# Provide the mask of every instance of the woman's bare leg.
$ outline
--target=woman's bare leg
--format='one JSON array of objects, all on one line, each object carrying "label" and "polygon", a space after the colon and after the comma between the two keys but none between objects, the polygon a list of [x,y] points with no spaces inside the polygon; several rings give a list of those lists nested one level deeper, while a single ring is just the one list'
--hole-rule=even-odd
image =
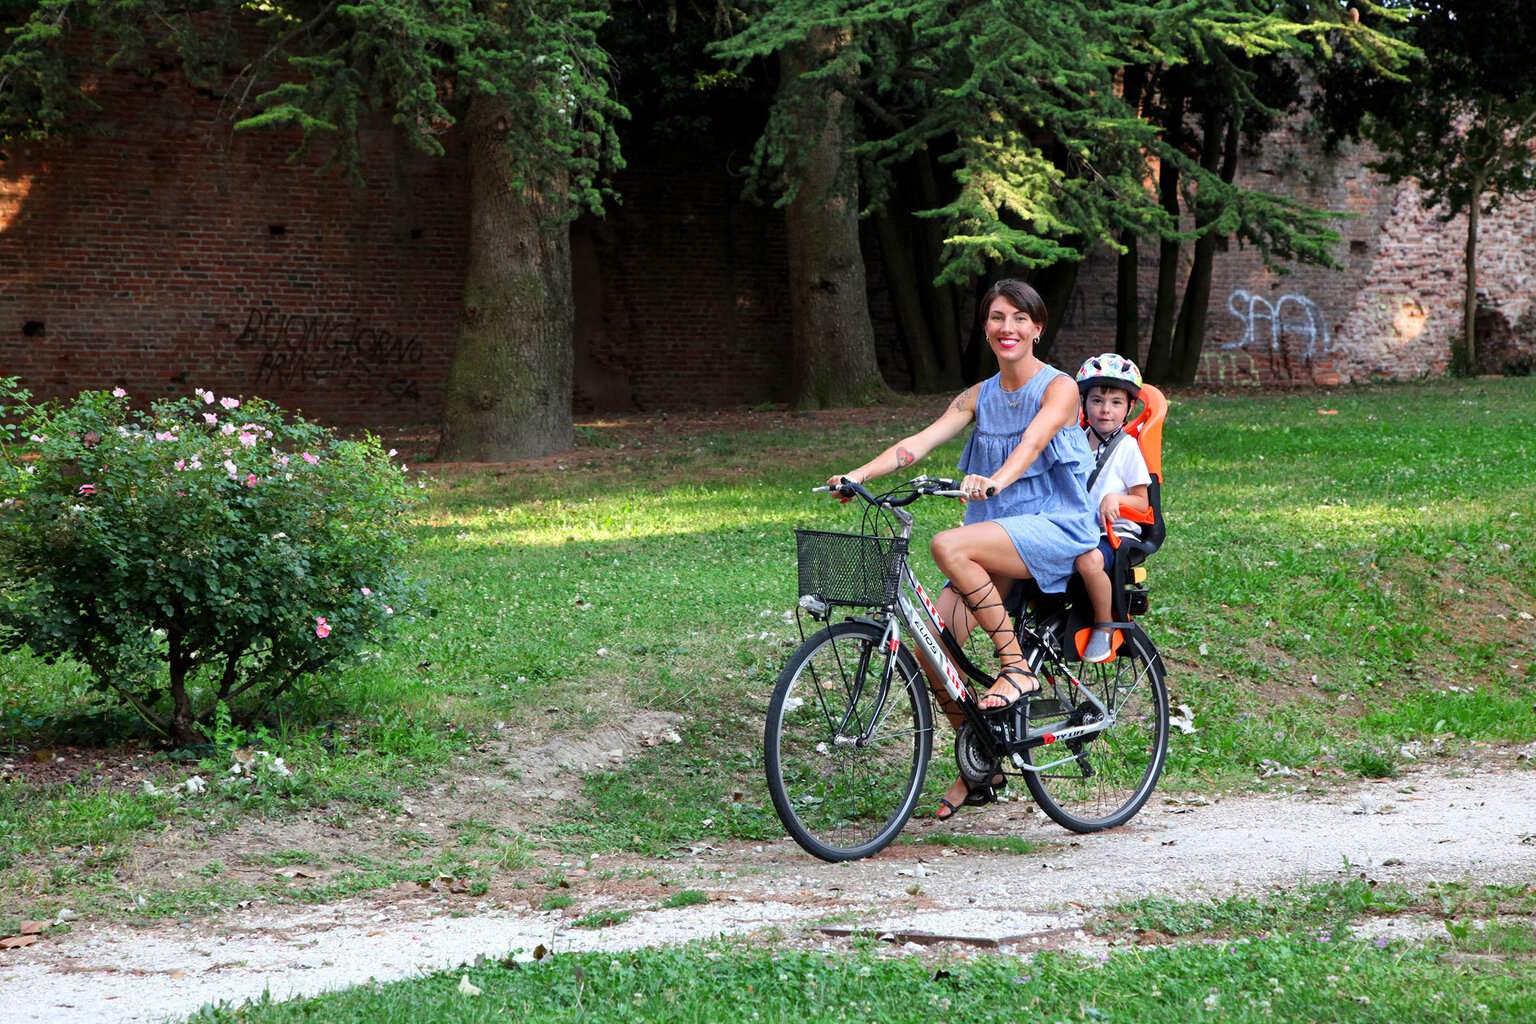
[{"label": "woman's bare leg", "polygon": [[994,581],[1028,579],[1029,574],[1006,531],[995,522],[973,524],[939,533],[932,540],[931,548],[936,564],[946,575],[971,613],[971,618],[986,631],[991,638],[1003,668],[978,705],[984,710],[1000,708],[1039,688],[1039,682],[1023,667],[1024,658],[1004,607],[1005,592]]},{"label": "woman's bare leg", "polygon": [[[962,583],[946,569],[951,581],[941,592],[935,603],[941,619],[962,645],[978,623],[976,615],[954,588]],[[964,723],[964,716],[945,690],[943,680],[924,664],[924,669],[941,710],[954,728]],[[1012,573],[987,574],[987,580],[998,594],[1007,595],[1015,581],[1029,575],[1013,551],[1014,564]],[[949,807],[958,808],[969,794],[970,788],[963,778],[956,778],[943,797]],[[1011,550],[1012,546],[1001,528],[997,528]],[[999,608],[1002,620],[1006,626],[1006,613]],[[952,812],[938,819],[943,821],[952,816]],[[1013,640],[1014,651],[1018,651],[1016,636]],[[969,550],[969,545],[961,544],[962,550]],[[959,533],[967,528],[962,529],[946,533]],[[1013,690],[1003,687],[1011,694]]]}]

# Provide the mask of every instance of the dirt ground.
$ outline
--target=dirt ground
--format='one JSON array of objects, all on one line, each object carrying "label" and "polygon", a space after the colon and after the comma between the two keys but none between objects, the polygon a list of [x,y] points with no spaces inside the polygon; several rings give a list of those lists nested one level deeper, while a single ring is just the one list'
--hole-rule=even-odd
[{"label": "dirt ground", "polygon": [[[1370,782],[1298,777],[1286,793],[1166,797],[1159,794],[1129,825],[1091,837],[1066,833],[1023,800],[967,809],[952,823],[911,821],[906,837],[943,833],[1021,837],[1043,844],[1038,853],[1010,856],[903,842],[866,861],[831,866],[808,856],[786,838],[760,845],[702,839],[665,857],[596,856],[555,865],[570,907],[540,910],[543,887],[520,887],[515,874],[477,897],[449,884],[399,888],[315,906],[264,903],[215,909],[208,917],[140,926],[83,919],[51,923],[37,943],[0,953],[0,1001],[7,1020],[71,1024],[158,1021],[218,1000],[294,996],[513,955],[528,957],[540,945],[551,951],[614,950],[724,936],[837,950],[852,928],[887,938],[892,955],[963,956],[985,949],[1025,956],[1037,949],[1175,941],[1153,933],[1096,933],[1096,909],[1149,895],[1193,901],[1350,878],[1418,887],[1432,880],[1536,885],[1536,745],[1521,751],[1485,749],[1463,760],[1423,763],[1396,779]],[[430,835],[464,808],[514,805],[573,789],[581,768],[667,740],[668,717],[654,714],[587,736],[505,751],[517,781],[464,774],[406,806],[414,828]],[[372,843],[366,827],[328,833],[323,821],[244,824],[220,843],[219,855],[234,863],[240,850],[282,848],[340,852]],[[197,856],[169,841],[146,853],[145,871],[191,866]],[[1410,937],[1438,933],[1440,923],[1405,917],[1372,921],[1371,927]],[[662,904],[683,888],[707,893],[708,902],[675,910]],[[628,918],[608,927],[583,929],[575,920],[601,911]],[[308,884],[307,868],[297,865],[292,885]]]}]

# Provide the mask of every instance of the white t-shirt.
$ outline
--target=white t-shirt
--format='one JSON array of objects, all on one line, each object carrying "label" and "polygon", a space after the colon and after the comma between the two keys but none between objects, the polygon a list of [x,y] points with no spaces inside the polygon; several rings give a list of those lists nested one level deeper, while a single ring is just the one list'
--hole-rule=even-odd
[{"label": "white t-shirt", "polygon": [[[1151,484],[1150,473],[1135,438],[1127,434],[1117,442],[1106,458],[1090,492],[1090,497],[1096,509],[1106,494],[1129,494],[1132,487]],[[1115,532],[1122,537],[1140,537],[1141,525],[1119,517],[1114,524]]]}]

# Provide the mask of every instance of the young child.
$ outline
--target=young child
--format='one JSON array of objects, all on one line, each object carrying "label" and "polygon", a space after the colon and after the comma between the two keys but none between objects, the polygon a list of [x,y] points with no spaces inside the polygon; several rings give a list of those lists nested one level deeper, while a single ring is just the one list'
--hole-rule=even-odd
[{"label": "young child", "polygon": [[[1148,508],[1149,472],[1136,440],[1122,431],[1141,386],[1141,374],[1133,362],[1112,352],[1087,359],[1076,375],[1089,445],[1095,456],[1095,468],[1089,482],[1089,497],[1098,509],[1101,523],[1112,519],[1114,532],[1122,538],[1140,536],[1140,525],[1118,516],[1120,505],[1144,511]],[[1114,550],[1106,534],[1101,538],[1098,548],[1079,557],[1075,564],[1091,599],[1095,623],[1083,655],[1086,662],[1104,662],[1113,658],[1112,630],[1104,626],[1111,618],[1112,586],[1108,571],[1113,564]]]}]

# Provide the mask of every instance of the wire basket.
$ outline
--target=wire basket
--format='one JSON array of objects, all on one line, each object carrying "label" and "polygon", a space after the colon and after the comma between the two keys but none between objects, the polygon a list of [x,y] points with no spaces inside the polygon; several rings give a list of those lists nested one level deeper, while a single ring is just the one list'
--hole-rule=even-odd
[{"label": "wire basket", "polygon": [[908,548],[908,539],[796,529],[799,594],[817,596],[829,604],[865,607],[890,607],[894,605]]}]

